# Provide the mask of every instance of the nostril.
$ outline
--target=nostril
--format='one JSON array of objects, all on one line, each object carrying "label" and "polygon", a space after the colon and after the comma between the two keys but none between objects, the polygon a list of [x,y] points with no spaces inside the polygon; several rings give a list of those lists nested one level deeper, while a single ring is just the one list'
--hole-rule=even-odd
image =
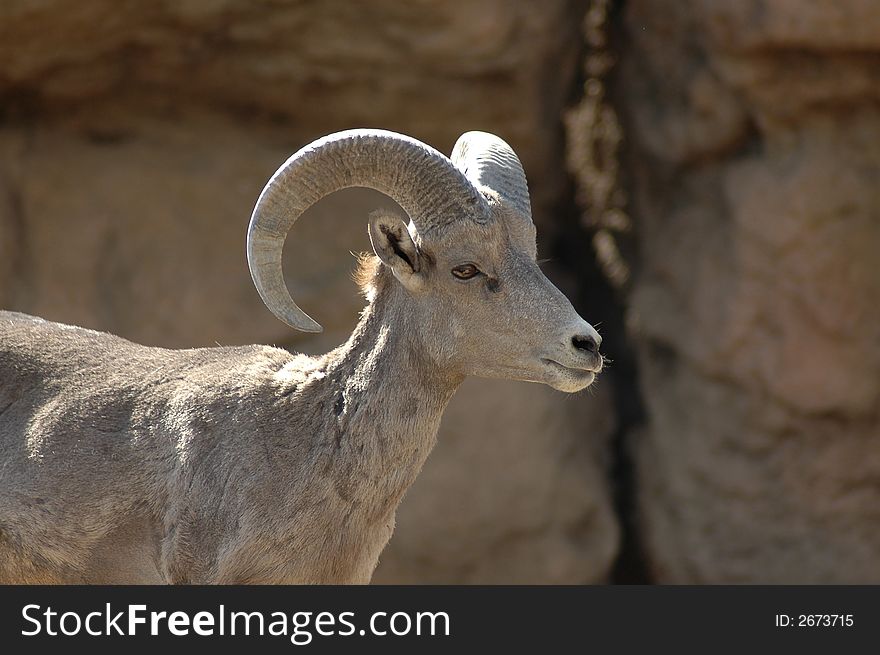
[{"label": "nostril", "polygon": [[598,353],[598,343],[594,337],[587,335],[578,335],[573,337],[572,338],[572,344],[576,349],[594,354]]}]

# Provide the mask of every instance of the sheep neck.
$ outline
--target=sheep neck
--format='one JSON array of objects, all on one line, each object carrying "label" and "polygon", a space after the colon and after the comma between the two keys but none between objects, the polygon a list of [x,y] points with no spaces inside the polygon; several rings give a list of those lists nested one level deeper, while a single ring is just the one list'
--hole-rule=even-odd
[{"label": "sheep neck", "polygon": [[333,400],[336,427],[333,446],[337,452],[334,471],[338,486],[348,490],[351,501],[371,505],[363,508],[377,520],[384,520],[394,512],[404,493],[414,481],[435,443],[442,413],[463,379],[461,375],[445,370],[432,360],[422,343],[417,319],[408,305],[405,291],[397,283],[385,284],[365,310],[358,325],[347,342],[327,356],[326,376],[337,395]]}]

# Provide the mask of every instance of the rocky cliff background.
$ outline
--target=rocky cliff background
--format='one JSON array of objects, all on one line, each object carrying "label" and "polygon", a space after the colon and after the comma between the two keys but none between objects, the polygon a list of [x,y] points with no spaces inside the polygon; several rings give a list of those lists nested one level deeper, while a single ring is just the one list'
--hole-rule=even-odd
[{"label": "rocky cliff background", "polygon": [[324,351],[345,339],[362,304],[351,281],[352,251],[366,250],[366,213],[389,200],[369,191],[347,190],[321,202],[295,228],[285,250],[286,272],[301,305],[328,328],[319,338],[292,333],[264,309],[250,281],[244,256],[244,232],[250,210],[266,179],[289,154],[317,136],[348,127],[376,126],[411,134],[447,152],[464,130],[498,132],[519,152],[529,177],[542,257],[550,258],[549,274],[603,334],[611,365],[591,392],[570,397],[536,385],[471,379],[461,388],[446,413],[436,449],[399,511],[397,529],[376,573],[375,582],[880,582],[880,76],[880,9],[867,0],[797,2],[781,0],[546,0],[319,2],[196,0],[151,2],[12,0],[0,4],[0,306],[116,333],[142,343],[178,347],[264,342],[310,352]]}]

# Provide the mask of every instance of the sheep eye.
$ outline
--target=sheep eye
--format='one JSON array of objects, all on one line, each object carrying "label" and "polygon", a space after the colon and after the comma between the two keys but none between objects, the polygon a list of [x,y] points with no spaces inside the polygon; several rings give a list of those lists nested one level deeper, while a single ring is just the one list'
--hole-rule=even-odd
[{"label": "sheep eye", "polygon": [[456,278],[464,280],[471,279],[481,272],[474,264],[463,264],[452,269],[452,273]]}]

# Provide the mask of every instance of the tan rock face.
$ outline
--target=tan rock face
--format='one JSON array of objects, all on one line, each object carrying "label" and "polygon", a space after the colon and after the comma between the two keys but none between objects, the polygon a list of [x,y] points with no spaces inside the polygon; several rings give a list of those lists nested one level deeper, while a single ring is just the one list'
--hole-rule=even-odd
[{"label": "tan rock face", "polygon": [[625,23],[631,44],[620,71],[628,111],[633,198],[642,247],[630,313],[633,335],[639,344],[642,385],[650,423],[635,441],[642,541],[656,579],[667,582],[880,582],[880,450],[875,446],[880,429],[880,222],[880,114],[876,107],[880,17],[875,3],[851,2],[777,3],[755,2],[628,2]]},{"label": "tan rock face", "polygon": [[534,5],[514,0],[486,0],[476,3],[452,3],[435,0],[402,3],[394,1],[254,4],[243,0],[163,0],[145,5],[100,0],[69,7],[58,1],[11,0],[0,6],[0,88],[6,113],[31,119],[37,113],[77,124],[105,136],[118,134],[132,113],[161,115],[177,126],[194,105],[232,115],[235,121],[255,128],[276,125],[275,139],[287,147],[298,146],[324,134],[350,127],[377,127],[404,131],[448,153],[459,134],[472,129],[495,129],[521,153],[541,218],[558,198],[564,179],[558,113],[571,89],[579,48],[578,8],[562,0]]},{"label": "tan rock face", "polygon": [[[199,0],[133,5],[108,1],[66,5],[50,2],[4,2],[0,8],[0,88],[5,112],[0,129],[0,306],[108,331],[139,342],[174,347],[269,343],[323,353],[346,338],[363,303],[349,278],[354,261],[348,251],[367,250],[366,213],[389,200],[373,192],[353,189],[323,200],[298,223],[285,250],[285,270],[297,301],[328,328],[318,339],[290,332],[261,305],[247,271],[243,244],[248,217],[264,182],[287,156],[314,137],[348,127],[377,126],[411,134],[447,152],[461,131],[492,130],[510,141],[525,162],[543,247],[558,231],[555,212],[564,180],[559,112],[573,82],[579,46],[576,9],[568,2],[523,3],[506,0],[483,2],[259,3]],[[579,582],[605,579],[617,549],[617,528],[609,502],[603,452],[612,428],[608,398],[601,393],[572,397],[528,384],[469,380],[446,413],[436,453],[401,508],[397,531],[376,578],[384,582]]]}]

